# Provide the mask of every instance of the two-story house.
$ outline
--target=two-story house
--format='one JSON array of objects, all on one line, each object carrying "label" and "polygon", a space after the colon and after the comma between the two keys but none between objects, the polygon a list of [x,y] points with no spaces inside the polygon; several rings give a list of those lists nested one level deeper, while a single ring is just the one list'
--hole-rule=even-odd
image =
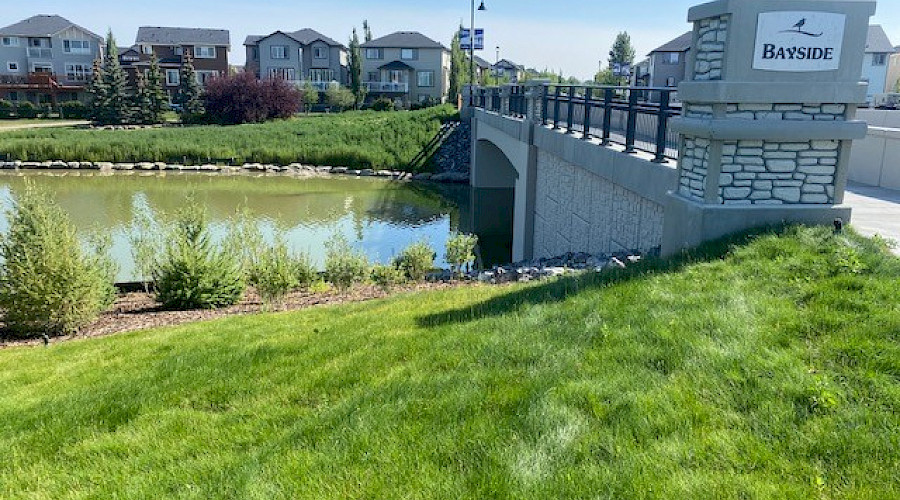
[{"label": "two-story house", "polygon": [[228,55],[230,50],[230,34],[228,30],[218,29],[163,27],[145,27],[139,27],[134,46],[124,52],[120,51],[119,58],[132,83],[136,71],[146,71],[149,66],[151,56],[155,54],[164,77],[165,88],[172,98],[180,85],[180,70],[186,55],[191,56],[198,82],[202,85],[210,78],[227,75],[229,71]]},{"label": "two-story house", "polygon": [[441,102],[446,101],[449,88],[451,51],[443,45],[417,32],[405,32],[394,33],[372,40],[361,45],[363,54],[363,79],[368,90],[370,98],[385,97],[402,100],[406,104],[431,100]]},{"label": "two-story house", "polygon": [[688,32],[651,51],[649,55],[649,87],[677,87],[679,83],[687,78],[687,64],[688,54],[693,43],[693,32]]},{"label": "two-story house", "polygon": [[0,29],[0,99],[15,101],[29,101],[35,104],[47,103],[55,105],[57,102],[84,99],[85,87],[92,75],[93,61],[102,54],[104,43],[103,38],[57,15],[38,15]]},{"label": "two-story house", "polygon": [[259,78],[280,78],[295,82],[309,82],[323,92],[332,81],[346,86],[349,79],[347,48],[338,42],[314,30],[306,28],[293,32],[277,31],[271,34],[263,36],[254,35],[248,36],[244,43],[247,55],[245,71],[255,74]]},{"label": "two-story house", "polygon": [[510,83],[518,83],[523,78],[525,71],[524,66],[515,63],[507,59],[502,59],[492,66],[492,74],[499,79],[508,79]]},{"label": "two-story house", "polygon": [[888,72],[890,59],[894,51],[894,47],[883,29],[880,25],[873,25],[869,27],[864,58],[862,79],[869,84],[867,95],[867,103],[872,104],[875,96],[893,90],[888,87]]}]

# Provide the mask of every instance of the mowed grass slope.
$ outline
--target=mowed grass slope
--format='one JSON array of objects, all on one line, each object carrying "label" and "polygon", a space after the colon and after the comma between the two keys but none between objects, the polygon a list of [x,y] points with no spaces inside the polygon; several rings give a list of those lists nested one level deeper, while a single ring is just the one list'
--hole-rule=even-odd
[{"label": "mowed grass slope", "polygon": [[511,287],[472,287],[296,313],[254,316],[38,348],[0,350],[0,498],[16,498],[898,498],[900,488],[900,261],[869,240],[811,229],[792,229],[782,236],[765,235],[718,258],[721,246],[708,247],[704,259],[643,264],[621,274]]},{"label": "mowed grass slope", "polygon": [[186,160],[191,163],[233,159],[239,163],[250,162],[284,164],[299,162],[307,164],[382,169],[403,169],[435,135],[443,122],[454,116],[456,110],[447,105],[413,112],[350,112],[335,114],[303,116],[289,120],[234,126],[201,126],[140,130],[47,129],[9,132],[0,135],[0,153],[5,153],[10,159],[26,161],[91,161],[126,162],[159,161],[181,163]]}]

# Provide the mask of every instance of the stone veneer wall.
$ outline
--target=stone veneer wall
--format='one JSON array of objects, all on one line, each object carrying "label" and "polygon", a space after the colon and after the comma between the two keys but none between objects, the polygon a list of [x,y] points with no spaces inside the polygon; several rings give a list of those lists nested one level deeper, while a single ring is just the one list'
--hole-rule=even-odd
[{"label": "stone veneer wall", "polygon": [[534,252],[535,258],[556,256],[571,252],[586,252],[596,254],[630,250],[651,251],[661,246],[664,211],[663,206],[546,152],[539,152],[537,162]]},{"label": "stone veneer wall", "polygon": [[[833,204],[835,176],[841,152],[841,141],[782,142],[778,141],[732,141],[723,143],[722,162],[717,196],[719,204],[734,205]],[[731,120],[806,121],[846,121],[847,106],[840,104],[726,104],[723,117]],[[686,137],[682,154],[679,193],[689,199],[704,202],[709,159],[710,140]],[[711,120],[716,117],[714,106],[702,104],[688,104],[685,108],[685,117]]]},{"label": "stone veneer wall", "polygon": [[698,41],[699,49],[694,60],[694,80],[708,81],[713,80],[721,80],[723,75],[726,45],[728,37],[728,30],[730,19],[730,15],[724,15],[719,17],[702,20],[699,24]]}]

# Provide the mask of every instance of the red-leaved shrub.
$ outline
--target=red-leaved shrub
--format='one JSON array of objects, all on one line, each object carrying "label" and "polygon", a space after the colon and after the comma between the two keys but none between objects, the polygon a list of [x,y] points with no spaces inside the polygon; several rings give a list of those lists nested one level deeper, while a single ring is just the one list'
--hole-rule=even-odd
[{"label": "red-leaved shrub", "polygon": [[290,83],[282,79],[273,79],[259,80],[251,73],[244,73],[211,79],[206,85],[205,94],[206,119],[213,123],[226,124],[259,123],[278,118],[288,118],[299,111],[303,93]]}]

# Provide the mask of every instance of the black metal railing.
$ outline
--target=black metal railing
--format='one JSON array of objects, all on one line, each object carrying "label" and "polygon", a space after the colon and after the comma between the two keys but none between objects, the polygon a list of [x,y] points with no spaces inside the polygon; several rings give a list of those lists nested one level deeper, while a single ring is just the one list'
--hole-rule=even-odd
[{"label": "black metal railing", "polygon": [[[677,101],[676,89],[670,88],[592,86],[579,86],[547,84],[536,89],[541,92],[539,96],[533,96],[541,110],[542,124],[569,134],[580,134],[584,140],[598,139],[604,144],[619,144],[624,146],[626,154],[642,151],[654,154],[654,162],[664,162],[668,159],[676,159],[678,152],[678,136],[669,125],[671,118],[681,114],[681,108]],[[524,86],[509,86],[509,116],[524,117],[528,114],[528,97]],[[501,90],[497,88],[478,89],[476,106],[497,113],[501,112]],[[490,96],[489,107],[486,97]]]}]

